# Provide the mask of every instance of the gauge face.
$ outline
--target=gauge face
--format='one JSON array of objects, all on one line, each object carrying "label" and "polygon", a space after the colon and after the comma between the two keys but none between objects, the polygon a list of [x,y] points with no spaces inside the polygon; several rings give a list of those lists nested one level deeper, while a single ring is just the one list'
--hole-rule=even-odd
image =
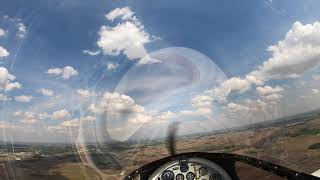
[{"label": "gauge face", "polygon": [[210,179],[208,180],[223,180],[223,178],[219,175],[221,174],[213,173],[210,177]]},{"label": "gauge face", "polygon": [[195,178],[195,174],[192,172],[188,172],[186,176],[186,179],[189,180],[193,180]]},{"label": "gauge face", "polygon": [[183,164],[180,165],[180,171],[184,173],[187,172],[188,172],[189,168],[188,164],[183,163]]},{"label": "gauge face", "polygon": [[165,170],[161,176],[161,179],[164,180],[174,180],[174,173],[172,171],[168,170],[166,170],[166,172]]},{"label": "gauge face", "polygon": [[182,174],[177,174],[176,179],[177,180],[184,180],[184,175]]},{"label": "gauge face", "polygon": [[207,175],[207,168],[203,167],[202,166],[199,170],[200,175],[203,176]]}]

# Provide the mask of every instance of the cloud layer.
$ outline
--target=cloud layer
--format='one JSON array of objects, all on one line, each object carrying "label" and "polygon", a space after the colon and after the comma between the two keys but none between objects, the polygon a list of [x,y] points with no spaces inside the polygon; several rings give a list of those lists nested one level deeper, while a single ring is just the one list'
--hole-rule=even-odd
[{"label": "cloud layer", "polygon": [[267,51],[271,53],[272,57],[266,60],[258,69],[251,72],[244,77],[246,78],[233,77],[224,82],[220,87],[212,90],[213,95],[218,99],[224,99],[233,91],[244,92],[250,89],[254,85],[260,86],[271,80],[294,78],[300,77],[302,75],[306,72],[320,67],[320,23],[316,22],[312,24],[308,24],[304,25],[299,22],[295,22],[290,30],[286,34],[285,38],[274,45],[268,47]]}]

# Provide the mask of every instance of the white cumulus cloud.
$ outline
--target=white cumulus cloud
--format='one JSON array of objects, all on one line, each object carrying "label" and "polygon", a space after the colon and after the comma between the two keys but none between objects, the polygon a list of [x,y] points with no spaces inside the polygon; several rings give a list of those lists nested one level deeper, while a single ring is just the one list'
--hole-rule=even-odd
[{"label": "white cumulus cloud", "polygon": [[232,102],[230,103],[228,103],[226,107],[227,107],[229,111],[234,112],[242,112],[250,110],[248,109],[250,108],[244,105]]},{"label": "white cumulus cloud", "polygon": [[292,27],[292,29],[288,32],[283,40],[279,41],[276,45],[273,45],[268,48],[268,51],[272,53],[272,58],[268,59],[260,68],[260,70],[263,74],[268,75],[264,78],[280,79],[284,78],[300,76],[305,72],[316,67],[319,67],[320,63],[320,23],[316,22],[312,24],[308,24],[304,25],[299,22],[295,22]]},{"label": "white cumulus cloud", "polygon": [[74,119],[62,122],[61,125],[62,127],[67,128],[77,127],[81,124],[80,123],[79,119],[76,118]]},{"label": "white cumulus cloud", "polygon": [[25,103],[29,102],[34,98],[32,96],[22,95],[21,96],[17,96],[16,95],[15,100],[19,102],[24,102]]},{"label": "white cumulus cloud", "polygon": [[14,75],[10,74],[6,68],[4,67],[0,67],[0,91],[3,90],[7,92],[8,91],[10,91],[14,89],[18,89],[21,88],[21,84],[17,82],[12,82],[17,78]]},{"label": "white cumulus cloud", "polygon": [[81,120],[82,121],[89,122],[93,122],[97,119],[93,116],[85,116],[80,118]]},{"label": "white cumulus cloud", "polygon": [[50,90],[51,89],[42,88],[38,90],[38,92],[45,96],[53,96],[54,95],[54,91]]},{"label": "white cumulus cloud", "polygon": [[215,88],[211,91],[210,92],[211,96],[216,100],[221,101],[225,101],[227,96],[232,92],[234,91],[243,92],[251,88],[251,84],[248,80],[239,78],[240,77],[233,77],[223,82],[220,86]]},{"label": "white cumulus cloud", "polygon": [[95,56],[100,54],[100,51],[99,50],[97,51],[83,50],[83,53],[91,56]]},{"label": "white cumulus cloud", "polygon": [[28,32],[27,28],[24,23],[23,23],[21,18],[11,17],[7,16],[9,15],[4,15],[3,18],[11,23],[15,23],[13,24],[15,25],[17,29],[16,32],[16,36],[19,38],[25,38]]},{"label": "white cumulus cloud", "polygon": [[271,94],[263,97],[265,100],[270,101],[279,101],[283,96],[284,95],[278,94],[274,93],[276,94]]},{"label": "white cumulus cloud", "polygon": [[286,34],[285,38],[274,45],[268,47],[268,51],[272,54],[272,57],[265,61],[257,70],[248,74],[263,82],[273,79],[277,79],[294,78],[299,77],[307,71],[311,70],[320,66],[320,23],[316,22],[312,24],[308,24],[304,25],[299,22],[295,22],[290,30]]},{"label": "white cumulus cloud", "polygon": [[63,110],[56,111],[52,113],[51,118],[55,120],[63,120],[67,118],[71,117],[71,115],[69,111],[65,109],[61,109]]},{"label": "white cumulus cloud", "polygon": [[138,25],[133,22],[128,21],[123,23],[119,24],[114,27],[110,27],[102,26],[99,32],[100,38],[97,43],[98,47],[102,48],[104,54],[116,56],[123,52],[130,60],[146,57],[147,53],[146,49],[144,48],[144,44],[151,42],[149,36],[144,30],[143,26]]},{"label": "white cumulus cloud", "polygon": [[3,48],[5,47],[0,46],[0,59],[6,57],[10,55],[10,54],[7,49]]},{"label": "white cumulus cloud", "polygon": [[47,74],[54,76],[59,76],[66,80],[72,78],[70,77],[76,76],[78,75],[78,71],[73,68],[74,67],[68,66],[63,67],[65,68],[52,68],[47,71]]},{"label": "white cumulus cloud", "polygon": [[28,124],[33,124],[37,122],[38,120],[37,115],[35,113],[28,111],[25,112],[21,111],[16,111],[13,115],[18,118],[19,118],[21,122]]},{"label": "white cumulus cloud", "polygon": [[273,88],[269,86],[266,86],[262,87],[257,87],[256,89],[259,95],[265,96],[266,95],[275,94],[275,93],[277,94],[282,92],[285,90],[281,87],[277,86],[274,88]]},{"label": "white cumulus cloud", "polygon": [[[143,106],[139,105],[129,96],[115,92],[113,93],[107,92],[103,94],[103,95],[100,101],[97,105],[93,105],[89,108],[99,113],[106,112],[107,116],[108,126],[107,128],[110,134],[114,139],[121,140],[125,140],[131,136],[136,130],[144,124],[149,123],[152,119],[155,123],[157,120],[152,118],[152,115],[146,111],[146,110]],[[118,131],[121,129],[125,129],[125,131]]]},{"label": "white cumulus cloud", "polygon": [[22,87],[20,83],[18,82],[14,82],[12,83],[8,83],[5,88],[6,93],[8,91],[10,91],[14,89],[20,89]]},{"label": "white cumulus cloud", "polygon": [[[176,116],[176,114],[170,111],[166,112],[161,112],[154,110],[149,110],[145,109],[142,105],[137,104],[134,99],[129,96],[115,92],[111,93],[109,92],[105,92],[97,104],[92,104],[89,106],[89,110],[94,113],[107,113],[108,128],[107,126],[108,131],[113,138],[119,140],[125,140],[131,136],[135,131],[139,129],[142,125],[150,123],[163,123],[167,122]],[[197,102],[194,103],[197,104]]]},{"label": "white cumulus cloud", "polygon": [[117,8],[108,13],[106,16],[107,19],[112,21],[117,18],[121,18],[123,20],[129,20],[134,18],[134,11],[133,13],[129,7],[124,7],[122,8]]},{"label": "white cumulus cloud", "polygon": [[211,96],[205,95],[198,95],[192,99],[192,105],[197,111],[197,113],[204,115],[212,115],[213,104],[213,98]]},{"label": "white cumulus cloud", "polygon": [[95,93],[91,91],[84,89],[78,89],[77,92],[83,99],[87,100],[91,98],[91,97],[95,95]]},{"label": "white cumulus cloud", "polygon": [[20,23],[17,24],[18,31],[17,32],[17,36],[20,38],[24,38],[26,36],[27,32],[27,28],[24,24],[20,22]]},{"label": "white cumulus cloud", "polygon": [[[219,87],[213,90],[213,95],[217,97],[226,97],[233,91],[246,92],[244,91],[249,90],[252,85],[256,85],[261,86],[270,80],[279,79],[296,78],[301,76],[306,72],[319,67],[320,65],[320,23],[316,22],[312,24],[308,24],[304,25],[299,22],[295,22],[290,30],[286,34],[283,40],[278,41],[278,43],[267,48],[272,56],[268,59],[260,66],[255,70],[246,75],[245,78],[234,77],[227,80]],[[269,96],[269,99],[275,99],[280,95]]]},{"label": "white cumulus cloud", "polygon": [[136,104],[134,100],[129,96],[115,92],[114,93],[106,92],[101,99],[99,106],[99,108],[108,113],[108,115],[115,116],[125,116],[129,115],[130,117],[129,116],[128,120],[134,122],[140,121],[138,122],[145,122],[149,119],[143,106]]},{"label": "white cumulus cloud", "polygon": [[119,8],[115,9],[106,15],[107,19],[112,21],[117,18],[119,18],[123,21],[112,27],[103,26],[100,28],[99,35],[99,39],[96,44],[101,48],[103,53],[108,55],[117,56],[121,53],[125,54],[128,58],[128,59],[132,60],[137,59],[142,60],[142,64],[147,64],[154,63],[159,61],[150,58],[144,45],[152,41],[149,34],[145,32],[144,27],[140,21],[134,15],[134,11],[133,13],[129,7]]},{"label": "white cumulus cloud", "polygon": [[118,63],[114,63],[108,62],[107,65],[107,69],[110,70],[114,70],[118,68],[119,64]]},{"label": "white cumulus cloud", "polygon": [[6,31],[4,29],[0,28],[0,37],[5,36],[6,35]]}]

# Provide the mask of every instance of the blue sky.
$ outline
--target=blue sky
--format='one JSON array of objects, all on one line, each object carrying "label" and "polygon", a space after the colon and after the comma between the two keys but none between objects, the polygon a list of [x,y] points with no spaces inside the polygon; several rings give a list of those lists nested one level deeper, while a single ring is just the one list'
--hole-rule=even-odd
[{"label": "blue sky", "polygon": [[[246,124],[261,118],[263,113],[275,113],[270,119],[287,115],[298,109],[307,110],[313,109],[317,104],[313,102],[290,108],[286,103],[296,104],[300,97],[310,98],[308,94],[317,94],[318,68],[318,53],[313,54],[307,50],[297,48],[309,45],[318,51],[317,33],[320,16],[318,9],[320,2],[315,0],[297,1],[287,0],[213,1],[209,0],[200,2],[180,0],[176,1],[103,1],[99,0],[87,1],[64,0],[46,1],[34,0],[30,1],[4,0],[0,7],[0,28],[5,33],[0,38],[0,46],[10,53],[0,56],[0,65],[17,78],[8,83],[18,82],[22,87],[11,90],[2,90],[1,117],[4,127],[29,127],[35,131],[18,134],[10,129],[6,138],[14,136],[21,141],[35,137],[34,132],[48,134],[38,141],[65,141],[63,127],[76,134],[73,129],[78,128],[81,119],[97,120],[103,108],[107,111],[126,111],[119,117],[112,113],[107,120],[111,136],[117,139],[127,139],[141,127],[167,126],[168,122],[162,123],[164,117],[175,120],[188,119],[184,127],[188,128],[201,119],[203,126],[189,132],[196,132]],[[224,111],[249,110],[253,103],[266,103],[267,99],[281,99],[276,102],[278,111],[266,109],[261,112],[250,112],[250,117],[246,115],[246,122],[238,121],[235,116]],[[136,34],[128,35],[127,27],[121,35],[126,37],[108,44],[108,40],[117,36],[122,24],[130,24]],[[126,102],[124,109],[112,109],[104,107],[102,101],[105,97],[106,102]],[[290,55],[301,50],[301,54],[311,53],[305,58],[298,58],[300,53],[289,60],[283,57],[287,50]],[[310,42],[305,42],[304,37],[301,33],[309,23],[315,31],[306,35]],[[150,56],[152,60],[164,58],[165,63],[138,64]],[[299,42],[291,44],[291,36],[286,39],[286,34],[293,29],[296,22],[297,32],[293,32],[292,39],[297,38]],[[117,14],[112,19],[105,17],[118,8],[128,14]],[[61,134],[55,139],[49,138],[52,129],[54,134]],[[37,132],[40,127],[52,128],[45,132]],[[273,58],[280,63],[280,67],[273,65]],[[276,50],[266,51],[272,45],[276,45]],[[125,137],[118,137],[120,132],[127,132]],[[55,111],[62,114],[60,118],[54,116]],[[169,49],[176,46],[188,49]],[[285,47],[276,43],[284,41]],[[166,55],[160,54],[162,48],[170,48],[161,52]],[[196,75],[196,71],[200,72],[200,79]],[[150,119],[161,119],[156,123]],[[95,112],[89,109],[95,105]],[[204,75],[206,83],[201,82]],[[160,131],[155,137],[163,135]],[[196,58],[202,58],[201,63]],[[120,49],[119,54],[114,52]],[[296,90],[286,91],[291,88]]]},{"label": "blue sky", "polygon": [[[316,8],[319,2],[315,1],[298,1],[294,3],[287,1],[275,2],[264,1],[228,2],[204,1],[200,3],[194,3],[190,1],[141,1],[137,3],[130,1],[120,1],[116,3],[112,1],[92,1],[88,2],[82,1],[46,1],[42,2],[36,1],[5,1],[0,12],[16,17],[22,18],[26,21],[26,25],[31,27],[29,39],[25,40],[28,45],[23,47],[20,57],[27,58],[29,63],[32,59],[44,59],[42,63],[51,62],[48,65],[76,62],[84,58],[80,52],[84,49],[94,48],[97,32],[100,26],[107,23],[103,15],[114,8],[129,5],[134,9],[137,15],[146,26],[146,30],[164,39],[151,45],[150,50],[171,46],[182,46],[196,49],[212,58],[229,76],[240,75],[249,71],[254,66],[258,66],[267,54],[265,50],[269,45],[275,43],[282,37],[295,21],[310,23],[319,19],[320,14]],[[41,47],[43,53],[37,53],[38,58],[30,58],[36,52],[30,53],[28,47],[32,49]],[[17,46],[16,42],[12,42],[13,46]]]}]

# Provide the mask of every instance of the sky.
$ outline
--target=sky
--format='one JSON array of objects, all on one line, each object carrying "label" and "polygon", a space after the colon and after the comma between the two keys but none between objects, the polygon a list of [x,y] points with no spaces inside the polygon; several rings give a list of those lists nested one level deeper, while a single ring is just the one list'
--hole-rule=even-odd
[{"label": "sky", "polygon": [[107,141],[113,140],[124,141],[132,139],[164,137],[167,132],[168,125],[173,122],[180,122],[178,134],[199,133],[241,126],[275,119],[320,108],[320,13],[318,9],[320,2],[315,0],[298,1],[286,0],[272,0],[226,1],[206,0],[199,2],[188,0],[166,1],[78,0],[3,0],[0,7],[0,123],[1,141],[34,142]]}]

